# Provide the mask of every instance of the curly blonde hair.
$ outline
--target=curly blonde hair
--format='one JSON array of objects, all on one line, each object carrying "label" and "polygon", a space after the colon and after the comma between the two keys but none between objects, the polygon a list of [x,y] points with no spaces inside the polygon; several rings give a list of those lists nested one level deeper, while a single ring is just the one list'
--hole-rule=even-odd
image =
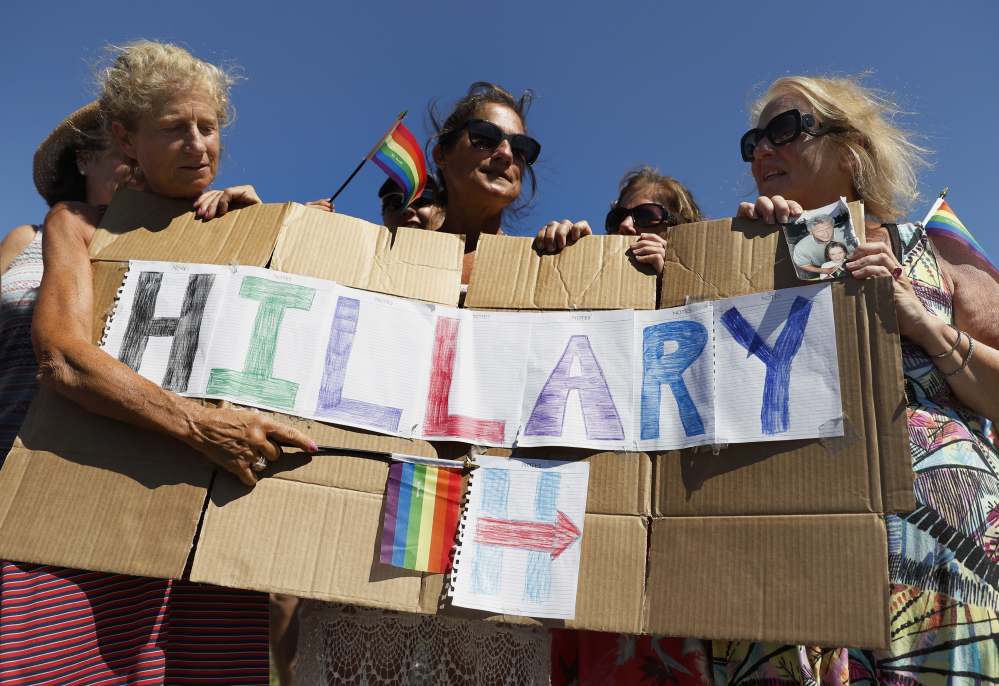
[{"label": "curly blonde hair", "polygon": [[[151,114],[162,100],[177,92],[197,91],[208,95],[214,103],[220,128],[230,125],[236,116],[230,98],[230,88],[240,79],[231,68],[221,68],[196,58],[186,50],[176,45],[145,40],[141,40],[119,46],[110,45],[106,49],[109,64],[98,68],[96,78],[100,93],[99,104],[102,123],[101,135],[108,151],[122,153],[113,132],[113,122],[119,122],[131,131],[139,120]],[[133,160],[131,164],[133,180],[139,177],[137,163]]]},{"label": "curly blonde hair", "polygon": [[612,209],[617,207],[625,194],[634,190],[648,190],[652,198],[676,216],[680,224],[699,222],[706,219],[695,201],[691,192],[678,180],[662,174],[658,168],[653,168],[646,164],[639,164],[626,172],[619,184],[619,196],[611,205]]},{"label": "curly blonde hair", "polygon": [[809,101],[817,120],[828,127],[842,127],[844,132],[831,132],[825,135],[836,146],[851,155],[855,194],[864,201],[866,214],[879,221],[888,222],[901,218],[921,199],[919,171],[932,166],[927,158],[929,149],[916,144],[917,134],[897,124],[894,119],[904,112],[899,107],[893,94],[860,84],[868,73],[851,77],[823,76],[789,76],[778,79],[769,86],[763,96],[751,103],[749,108],[755,122],[769,101],[781,94],[794,93]]}]

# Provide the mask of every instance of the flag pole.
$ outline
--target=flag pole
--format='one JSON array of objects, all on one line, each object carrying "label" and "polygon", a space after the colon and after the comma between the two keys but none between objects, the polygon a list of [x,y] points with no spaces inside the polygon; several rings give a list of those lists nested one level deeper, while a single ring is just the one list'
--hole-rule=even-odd
[{"label": "flag pole", "polygon": [[362,160],[358,166],[343,184],[333,195],[328,202],[332,203],[356,175],[367,161],[371,159],[385,142],[394,132],[408,112],[408,109],[398,115],[396,119],[385,133],[366,156]]},{"label": "flag pole", "polygon": [[933,216],[936,212],[939,207],[943,204],[947,191],[946,187],[944,190],[934,202],[931,207],[926,216],[922,222],[922,225],[925,226]]}]

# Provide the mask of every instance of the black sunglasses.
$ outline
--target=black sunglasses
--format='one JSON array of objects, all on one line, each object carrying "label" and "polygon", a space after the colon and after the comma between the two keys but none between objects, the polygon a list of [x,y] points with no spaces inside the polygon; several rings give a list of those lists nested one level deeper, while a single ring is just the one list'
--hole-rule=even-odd
[{"label": "black sunglasses", "polygon": [[620,224],[628,217],[632,218],[635,226],[641,228],[651,228],[665,223],[669,226],[676,226],[678,222],[676,216],[660,205],[655,203],[644,203],[631,208],[615,207],[608,212],[605,222],[605,228],[608,234],[615,233],[619,230]]},{"label": "black sunglasses", "polygon": [[[407,196],[400,192],[394,192],[387,194],[381,198],[383,214],[385,211],[398,212],[407,207],[405,203]],[[415,210],[436,203],[434,191],[425,188],[422,193],[408,205]]]},{"label": "black sunglasses", "polygon": [[745,162],[752,162],[755,149],[760,140],[765,136],[775,146],[785,145],[797,139],[803,131],[812,136],[820,136],[828,133],[846,131],[841,127],[826,127],[820,122],[817,127],[815,117],[811,114],[802,114],[798,109],[792,109],[776,115],[763,129],[757,128],[751,129],[742,137],[740,145],[742,157]]},{"label": "black sunglasses", "polygon": [[533,164],[539,156],[541,147],[536,140],[524,134],[507,134],[495,124],[486,120],[472,118],[450,132],[444,137],[451,137],[467,127],[470,144],[477,149],[485,151],[495,151],[504,140],[508,140],[514,156],[527,165]]}]

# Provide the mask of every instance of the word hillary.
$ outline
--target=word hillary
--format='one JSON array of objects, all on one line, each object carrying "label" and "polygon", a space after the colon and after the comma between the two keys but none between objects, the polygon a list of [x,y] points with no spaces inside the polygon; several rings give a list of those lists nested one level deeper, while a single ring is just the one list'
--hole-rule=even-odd
[{"label": "word hillary", "polygon": [[[653,312],[474,313],[355,290],[327,281],[253,268],[132,262],[102,347],[142,375],[181,395],[230,399],[234,402],[400,436],[463,441],[488,445],[556,445],[618,449],[668,449],[721,442],[792,439],[829,435],[825,427],[841,415],[830,290],[827,285],[791,289],[781,298],[760,294]],[[743,398],[736,406],[727,397],[736,385]]]}]

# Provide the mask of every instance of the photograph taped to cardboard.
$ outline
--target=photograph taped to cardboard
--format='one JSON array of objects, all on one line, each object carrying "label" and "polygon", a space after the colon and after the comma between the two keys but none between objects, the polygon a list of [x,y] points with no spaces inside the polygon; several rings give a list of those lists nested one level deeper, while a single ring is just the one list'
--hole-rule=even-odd
[{"label": "photograph taped to cardboard", "polygon": [[804,212],[799,218],[783,225],[784,234],[799,279],[810,281],[842,278],[848,274],[845,265],[846,260],[859,244],[846,199],[841,197],[838,201],[824,207]]},{"label": "photograph taped to cardboard", "polygon": [[568,619],[574,619],[590,463],[514,459],[495,456],[480,456],[475,460],[481,467],[474,471],[470,480],[466,510],[461,522],[459,543],[456,551],[450,591],[454,605],[512,615]]}]

